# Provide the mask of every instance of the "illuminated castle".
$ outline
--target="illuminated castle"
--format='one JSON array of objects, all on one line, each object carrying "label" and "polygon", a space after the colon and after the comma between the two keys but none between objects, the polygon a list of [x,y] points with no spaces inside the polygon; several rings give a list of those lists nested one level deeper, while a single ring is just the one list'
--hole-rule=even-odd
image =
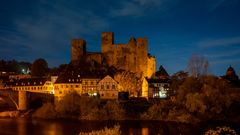
[{"label": "illuminated castle", "polygon": [[144,76],[149,78],[155,73],[156,67],[156,60],[154,56],[150,56],[148,53],[148,42],[146,38],[140,38],[136,39],[132,36],[127,44],[115,44],[114,41],[114,33],[112,32],[103,32],[101,35],[101,52],[86,52],[86,41],[83,39],[73,39],[71,43],[71,61],[72,63],[76,63],[82,60],[90,61],[94,61],[101,64],[105,63],[109,66],[112,66],[118,69],[121,69],[133,72],[138,74],[142,74]]}]

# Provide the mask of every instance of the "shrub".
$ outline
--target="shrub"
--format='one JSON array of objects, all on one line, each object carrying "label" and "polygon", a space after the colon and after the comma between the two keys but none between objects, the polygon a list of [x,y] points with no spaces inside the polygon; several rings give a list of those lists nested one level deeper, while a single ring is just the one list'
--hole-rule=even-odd
[{"label": "shrub", "polygon": [[79,135],[121,135],[120,126],[119,125],[115,125],[113,128],[108,128],[106,126],[103,130],[93,131],[89,133],[80,132]]},{"label": "shrub", "polygon": [[38,109],[33,113],[32,117],[41,118],[47,119],[51,119],[56,118],[56,112],[54,108],[54,105],[50,103],[44,103],[46,104],[42,104],[44,105]]},{"label": "shrub", "polygon": [[100,108],[101,114],[101,115],[105,115],[103,116],[99,117],[101,118],[105,118],[107,120],[123,120],[125,116],[123,115],[125,115],[125,111],[118,102],[114,101],[108,101],[106,105],[104,105],[104,106],[101,110]]},{"label": "shrub", "polygon": [[206,133],[205,131],[205,135],[237,135],[236,131],[232,129],[229,127],[218,127],[214,130],[212,130],[212,129],[207,131]]},{"label": "shrub", "polygon": [[60,117],[63,116],[78,116],[80,112],[80,103],[81,105],[80,98],[81,98],[79,94],[78,93],[74,91],[75,92],[72,92],[64,96],[64,98],[54,105],[56,105],[56,108],[55,108],[57,112],[60,116]]}]

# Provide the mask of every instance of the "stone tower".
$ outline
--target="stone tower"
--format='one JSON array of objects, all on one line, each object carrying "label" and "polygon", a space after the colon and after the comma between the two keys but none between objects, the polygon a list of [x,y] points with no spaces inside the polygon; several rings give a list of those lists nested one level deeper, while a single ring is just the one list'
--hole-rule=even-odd
[{"label": "stone tower", "polygon": [[102,32],[101,37],[101,51],[102,53],[106,53],[112,50],[112,46],[114,46],[114,36],[113,32]]},{"label": "stone tower", "polygon": [[86,41],[82,39],[72,39],[71,44],[71,61],[74,62],[80,61],[82,57],[86,54]]}]

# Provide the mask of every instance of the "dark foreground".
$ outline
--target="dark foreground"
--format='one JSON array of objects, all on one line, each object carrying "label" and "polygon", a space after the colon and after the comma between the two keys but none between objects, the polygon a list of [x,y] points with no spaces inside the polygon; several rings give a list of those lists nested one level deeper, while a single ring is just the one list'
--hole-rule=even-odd
[{"label": "dark foreground", "polygon": [[172,122],[150,121],[120,121],[116,122],[110,121],[80,121],[58,120],[49,120],[33,119],[19,118],[15,119],[3,118],[0,121],[0,135],[58,135],[77,135],[81,132],[89,132],[93,130],[99,130],[105,127],[112,127],[117,124],[120,125],[120,130],[123,135],[153,135],[157,134],[166,135],[180,135],[178,134],[187,135],[198,135],[204,134],[208,130],[220,126],[228,126],[235,130],[239,135],[240,131],[240,125],[232,123],[216,122],[208,122],[195,125],[188,124],[184,124]]}]

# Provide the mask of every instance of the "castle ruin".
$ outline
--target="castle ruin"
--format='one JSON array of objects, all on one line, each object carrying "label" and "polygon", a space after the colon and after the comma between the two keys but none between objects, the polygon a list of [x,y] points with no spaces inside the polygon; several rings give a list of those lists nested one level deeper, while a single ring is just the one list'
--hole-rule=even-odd
[{"label": "castle ruin", "polygon": [[101,64],[104,63],[108,64],[108,66],[113,66],[118,69],[121,69],[133,72],[138,74],[142,74],[144,77],[148,77],[149,78],[155,73],[156,69],[156,60],[154,56],[150,56],[148,53],[148,40],[145,38],[140,38],[136,39],[132,36],[127,44],[115,44],[114,41],[114,33],[112,32],[103,32],[101,35],[101,52],[87,52],[86,49],[86,41],[82,39],[73,39],[71,43],[71,62],[78,62],[84,59],[84,60],[91,61],[95,61]]}]

